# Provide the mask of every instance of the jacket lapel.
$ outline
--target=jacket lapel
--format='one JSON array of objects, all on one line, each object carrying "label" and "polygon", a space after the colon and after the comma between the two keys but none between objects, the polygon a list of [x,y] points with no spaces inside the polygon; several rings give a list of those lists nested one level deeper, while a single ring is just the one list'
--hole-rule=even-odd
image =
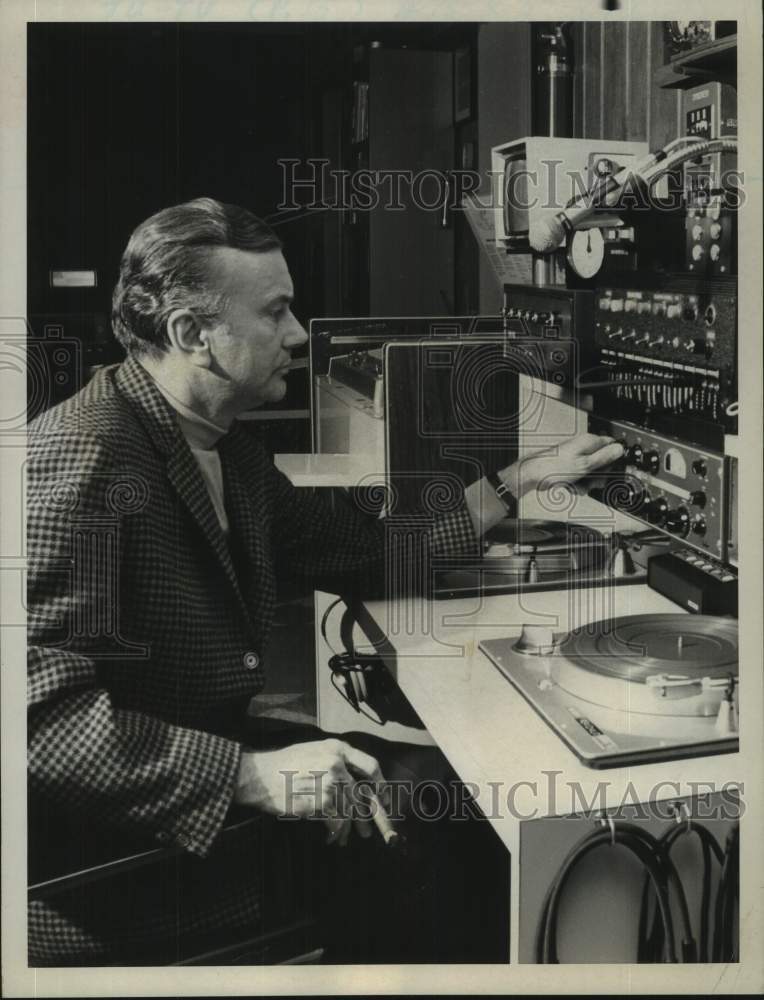
[{"label": "jacket lapel", "polygon": [[226,509],[234,542],[240,552],[240,561],[246,568],[241,574],[249,613],[261,633],[267,633],[275,599],[275,585],[266,528],[267,512],[264,508],[262,483],[251,480],[257,477],[257,455],[253,453],[252,443],[247,432],[235,423],[232,429],[221,441],[218,448],[223,466]]},{"label": "jacket lapel", "polygon": [[237,579],[228,544],[222,530],[197,463],[177,423],[172,409],[155,386],[152,378],[135,359],[128,357],[115,371],[115,384],[136,411],[152,442],[165,457],[168,479],[199,527],[218,559],[243,609],[247,610]]}]

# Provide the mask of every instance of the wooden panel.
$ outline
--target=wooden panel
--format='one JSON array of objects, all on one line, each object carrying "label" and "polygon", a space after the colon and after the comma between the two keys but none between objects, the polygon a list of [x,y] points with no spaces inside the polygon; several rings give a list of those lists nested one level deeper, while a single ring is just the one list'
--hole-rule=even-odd
[{"label": "wooden panel", "polygon": [[[454,281],[455,311],[460,314],[478,313],[480,309],[479,303],[480,285],[479,276],[482,251],[473,235],[464,212],[458,210],[451,212],[454,229]],[[478,131],[477,122],[471,121],[458,126],[456,130],[456,169],[478,170],[477,162],[475,158],[470,166],[462,163],[462,151],[469,143],[475,157],[478,143]]]},{"label": "wooden panel", "polygon": [[601,138],[603,134],[602,129],[602,89],[601,85],[602,65],[602,24],[598,22],[586,22],[583,26],[583,74],[582,136],[588,138]]},{"label": "wooden panel", "polygon": [[584,60],[584,49],[586,24],[582,22],[577,22],[569,26],[568,31],[573,54],[573,137],[581,137],[583,133],[583,106],[585,67]]},{"label": "wooden panel", "polygon": [[[343,237],[342,215],[339,210],[330,210],[322,214],[324,248],[333,248],[334,252],[326,252],[322,253],[324,292],[324,312],[328,315],[341,315],[343,306],[341,257],[342,235]],[[323,157],[330,160],[329,170],[338,170],[342,165],[342,130],[343,96],[340,88],[327,88],[321,98],[322,152]]]},{"label": "wooden panel", "polygon": [[398,500],[395,513],[432,513],[437,509],[452,509],[459,503],[464,486],[516,460],[518,448],[517,420],[511,415],[518,413],[518,376],[509,359],[504,359],[502,343],[393,345],[387,351],[386,378],[388,426],[388,467]]},{"label": "wooden panel", "polygon": [[453,229],[440,226],[441,207],[436,207],[442,187],[439,181],[453,165],[452,53],[442,52],[379,49],[370,52],[369,103],[369,166],[374,171],[405,170],[421,180],[415,185],[400,184],[401,208],[392,209],[384,205],[392,186],[389,180],[379,188],[380,204],[370,212],[369,252],[370,284],[369,310],[371,315],[397,315],[450,314],[454,313],[453,276]]},{"label": "wooden panel", "polygon": [[603,117],[602,138],[622,140],[628,138],[626,122],[631,112],[627,87],[629,54],[628,49],[628,25],[624,22],[606,22],[603,27],[604,33],[604,55],[601,80]]},{"label": "wooden panel", "polygon": [[628,36],[628,56],[626,64],[627,74],[627,92],[624,139],[647,142],[647,120],[652,76],[648,58],[648,45],[649,23],[644,21],[627,22]]},{"label": "wooden panel", "polygon": [[678,104],[681,92],[677,90],[666,90],[651,84],[655,69],[664,65],[668,58],[663,22],[651,22],[649,35],[650,83],[651,81],[648,131],[650,148],[659,148],[678,136]]},{"label": "wooden panel", "polygon": [[[492,146],[529,135],[531,131],[531,91],[533,71],[531,28],[530,23],[487,23],[480,26],[478,37],[478,147],[479,169],[484,178],[491,168],[490,150]],[[483,314],[496,314],[501,309],[502,289],[485,254],[480,253],[480,309]],[[484,194],[489,182],[485,181]]]}]

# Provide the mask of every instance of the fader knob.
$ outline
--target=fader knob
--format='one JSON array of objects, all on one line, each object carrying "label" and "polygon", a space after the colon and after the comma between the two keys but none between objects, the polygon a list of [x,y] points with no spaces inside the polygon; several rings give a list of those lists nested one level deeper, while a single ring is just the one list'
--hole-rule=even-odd
[{"label": "fader knob", "polygon": [[684,319],[690,322],[695,322],[698,318],[698,307],[696,303],[692,302],[684,306],[683,315]]},{"label": "fader knob", "polygon": [[693,473],[701,477],[706,477],[707,473],[707,467],[706,462],[702,459],[698,459],[692,462],[692,469]]},{"label": "fader knob", "polygon": [[651,473],[656,473],[660,467],[660,456],[658,452],[654,451],[650,451],[644,454],[641,467]]},{"label": "fader knob", "polygon": [[653,524],[662,525],[668,512],[668,504],[665,498],[660,497],[648,503],[646,511],[648,521]]},{"label": "fader knob", "polygon": [[705,507],[707,498],[705,492],[701,490],[693,491],[690,495],[690,501],[692,505],[701,508],[701,509]]},{"label": "fader knob", "polygon": [[641,482],[631,482],[626,484],[622,492],[616,493],[614,506],[618,509],[631,514],[635,514],[641,512],[644,508],[647,502],[648,497],[645,489]]},{"label": "fader knob", "polygon": [[685,507],[680,507],[669,513],[665,520],[664,527],[672,533],[681,535],[683,537],[688,534],[690,523],[689,513]]}]

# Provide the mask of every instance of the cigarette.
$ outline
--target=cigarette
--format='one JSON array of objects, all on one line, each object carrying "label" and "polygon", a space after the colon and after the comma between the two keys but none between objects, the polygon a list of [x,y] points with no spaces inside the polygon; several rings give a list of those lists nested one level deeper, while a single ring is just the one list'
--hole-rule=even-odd
[{"label": "cigarette", "polygon": [[388,846],[395,846],[400,836],[393,827],[389,818],[376,793],[369,791],[368,793],[369,799],[373,807],[371,818],[383,839]]}]

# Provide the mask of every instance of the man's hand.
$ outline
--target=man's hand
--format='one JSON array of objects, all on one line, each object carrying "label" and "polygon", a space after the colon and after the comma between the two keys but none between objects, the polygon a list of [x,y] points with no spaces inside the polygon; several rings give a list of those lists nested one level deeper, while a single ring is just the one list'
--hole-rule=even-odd
[{"label": "man's hand", "polygon": [[571,484],[622,457],[624,448],[611,437],[586,433],[573,438],[554,448],[531,454],[499,473],[500,478],[505,481],[516,498],[534,489],[548,490],[565,484]]},{"label": "man's hand", "polygon": [[[346,843],[352,823],[351,812],[356,811],[368,818],[369,810],[358,786],[358,780],[363,778],[363,786],[380,791],[385,782],[376,759],[338,739],[302,743],[271,751],[242,753],[234,800],[237,804],[255,807],[273,815],[303,818],[321,816],[329,829],[328,842]],[[369,820],[355,817],[356,830],[364,839],[372,835]]]}]

